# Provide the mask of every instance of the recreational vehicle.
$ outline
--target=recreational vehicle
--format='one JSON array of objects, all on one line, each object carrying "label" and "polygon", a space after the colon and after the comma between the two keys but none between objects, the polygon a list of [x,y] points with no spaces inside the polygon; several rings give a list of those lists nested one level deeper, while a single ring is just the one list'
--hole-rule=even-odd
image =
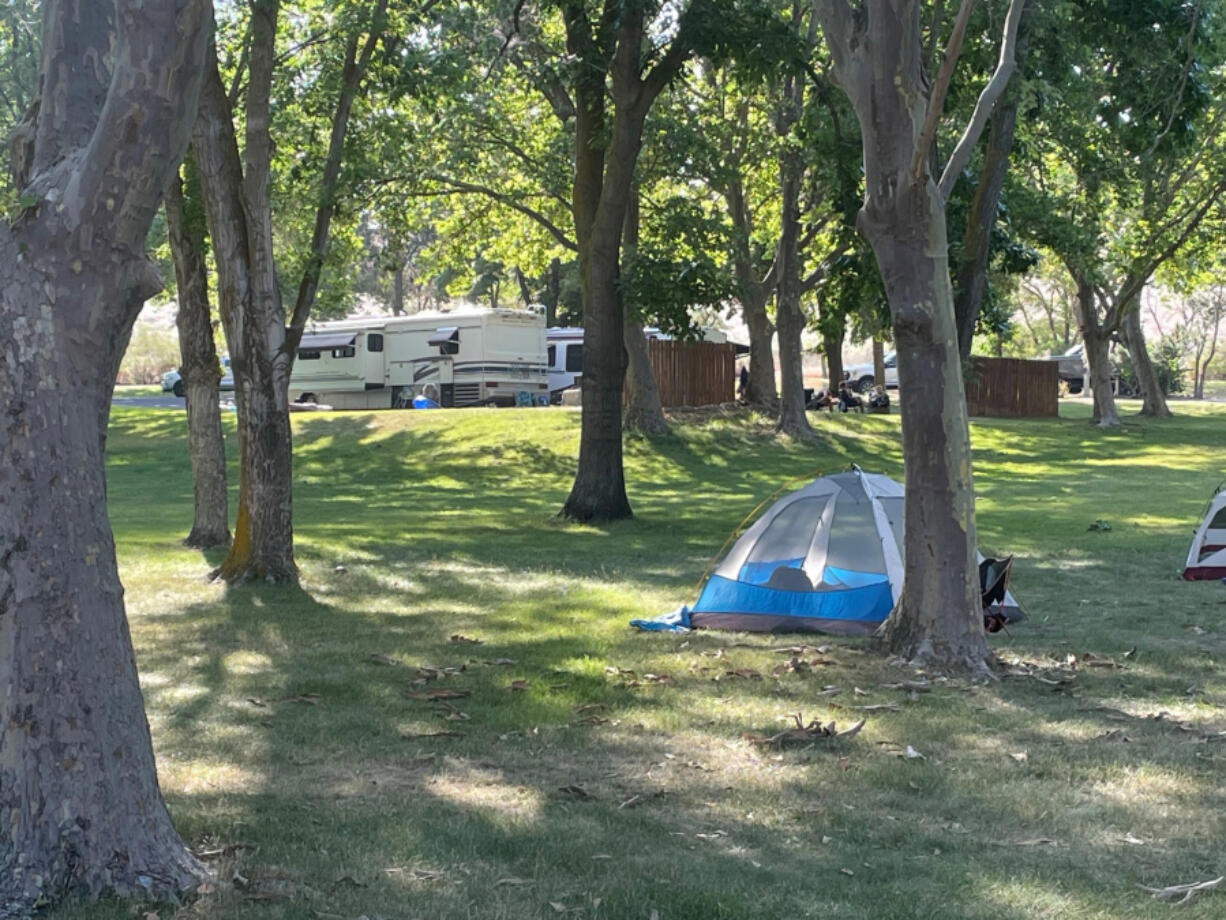
[{"label": "recreational vehicle", "polygon": [[541,315],[527,311],[499,309],[421,313],[403,317],[372,317],[313,324],[302,337],[290,381],[290,399],[302,403],[325,403],[339,409],[410,408],[415,397],[423,396],[443,407],[487,405],[537,405],[548,401],[544,321]]}]

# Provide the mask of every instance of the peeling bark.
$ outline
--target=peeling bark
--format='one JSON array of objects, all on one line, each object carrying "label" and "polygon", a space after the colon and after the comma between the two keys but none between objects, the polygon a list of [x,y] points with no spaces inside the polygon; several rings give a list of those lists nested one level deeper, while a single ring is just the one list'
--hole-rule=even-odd
[{"label": "peeling bark", "polygon": [[173,899],[195,888],[206,873],[177,836],[160,794],[106,511],[103,450],[115,375],[139,309],[161,284],[144,252],[145,237],[174,168],[182,157],[195,107],[212,6],[202,0],[145,4],[130,0],[87,4],[50,0],[45,4],[41,92],[32,153],[21,169],[25,195],[39,202],[0,231],[0,340],[7,352],[0,364],[0,744],[0,917],[24,916],[34,905],[110,893],[124,897]]}]

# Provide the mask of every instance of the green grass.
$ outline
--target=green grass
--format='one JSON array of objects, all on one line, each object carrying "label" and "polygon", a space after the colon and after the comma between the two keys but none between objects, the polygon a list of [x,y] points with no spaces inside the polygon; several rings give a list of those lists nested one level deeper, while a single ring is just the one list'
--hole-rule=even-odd
[{"label": "green grass", "polygon": [[119,385],[115,387],[114,394],[115,398],[155,397],[165,395],[160,385],[152,384],[154,385]]},{"label": "green grass", "polygon": [[[686,920],[725,918],[1166,918],[1172,909],[1137,888],[1207,880],[1225,872],[1226,744],[1201,739],[1226,727],[1226,594],[1221,585],[1177,581],[1192,529],[1219,479],[1226,407],[1182,405],[1180,418],[1103,433],[1087,425],[1088,406],[1069,403],[1061,420],[978,422],[973,426],[981,546],[1018,555],[1013,588],[1032,619],[991,642],[1016,673],[984,687],[945,681],[913,699],[886,685],[914,677],[862,641],[727,634],[639,635],[625,624],[692,600],[700,574],[744,515],[778,488],[851,463],[899,476],[898,417],[821,417],[817,446],[776,441],[765,423],[746,417],[691,419],[665,440],[628,442],[627,473],[636,520],[600,528],[554,522],[573,475],[579,419],[572,411],[475,410],[296,417],[295,519],[302,588],[222,588],[202,579],[212,561],[177,544],[190,525],[190,478],[181,416],[117,408],[109,441],[111,510],[164,794],[183,835],[201,849],[239,848],[213,861],[226,879],[240,872],[247,887],[211,895],[179,913],[185,917],[584,918]],[[862,713],[836,706],[880,705],[857,737],[782,752],[753,746],[743,735],[778,731],[793,712],[846,726]],[[772,674],[792,642],[829,646],[811,674]],[[59,908],[53,919],[131,917],[127,905]],[[1216,891],[1179,910],[1181,918],[1221,918],[1226,895]],[[446,707],[404,695],[442,687],[471,692]],[[465,668],[453,676],[414,685],[418,666]],[[1121,668],[1090,666],[1086,653],[1117,661]]]}]

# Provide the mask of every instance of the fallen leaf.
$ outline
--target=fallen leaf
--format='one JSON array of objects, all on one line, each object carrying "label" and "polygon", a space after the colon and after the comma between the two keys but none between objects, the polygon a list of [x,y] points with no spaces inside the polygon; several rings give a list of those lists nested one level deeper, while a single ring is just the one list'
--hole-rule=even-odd
[{"label": "fallen leaf", "polygon": [[572,711],[579,714],[606,709],[606,705],[602,703],[587,703],[585,704],[579,704],[573,707],[572,706]]},{"label": "fallen leaf", "polygon": [[608,854],[595,854],[591,856],[591,860],[611,860],[614,858]]},{"label": "fallen leaf", "polygon": [[507,877],[498,880],[493,887],[511,887],[526,886],[534,884],[534,880],[527,880],[516,877]]},{"label": "fallen leaf", "polygon": [[400,662],[386,655],[375,653],[371,653],[367,659],[368,663],[384,666],[400,666]]},{"label": "fallen leaf", "polygon": [[491,661],[490,664],[497,666],[512,666],[518,663],[517,659],[509,658],[498,658]]},{"label": "fallen leaf", "polygon": [[903,754],[904,759],[925,759],[925,755],[919,752],[910,745],[907,745]]},{"label": "fallen leaf", "polygon": [[854,876],[854,871],[848,868],[840,868],[839,872],[847,876]]},{"label": "fallen leaf", "polygon": [[597,797],[586,790],[582,787],[574,784],[571,784],[560,787],[558,791],[567,796],[579,800],[595,800]]},{"label": "fallen leaf", "polygon": [[1038,837],[1015,841],[1013,845],[1020,846],[1059,846],[1058,842],[1054,839],[1045,837]]},{"label": "fallen leaf", "polygon": [[254,698],[247,698],[247,702],[248,702],[257,707],[262,708],[266,708],[266,703],[261,699],[252,697]]},{"label": "fallen leaf", "polygon": [[1010,753],[1010,758],[1019,763],[1023,763],[1028,761],[1028,752],[1022,751],[1023,752]]},{"label": "fallen leaf", "polygon": [[695,837],[699,839],[708,840],[713,840],[729,836],[727,832],[722,830],[718,830],[708,833],[696,833]]},{"label": "fallen leaf", "polygon": [[409,699],[431,701],[435,701],[466,698],[472,695],[470,690],[441,689],[433,689],[428,691],[418,692],[405,692],[404,696]]},{"label": "fallen leaf", "polygon": [[528,690],[528,681],[525,679],[517,679],[512,681],[503,689],[513,692],[522,692]]},{"label": "fallen leaf", "polygon": [[1123,838],[1123,842],[1134,845],[1145,845],[1146,841],[1136,836],[1130,832],[1127,832]]},{"label": "fallen leaf", "polygon": [[549,904],[556,912],[560,913],[564,913],[568,910],[564,903],[556,901],[550,901]]},{"label": "fallen leaf", "polygon": [[461,634],[452,634],[449,638],[450,643],[463,644],[469,644],[476,645],[483,644],[484,640],[477,638],[465,636]]}]

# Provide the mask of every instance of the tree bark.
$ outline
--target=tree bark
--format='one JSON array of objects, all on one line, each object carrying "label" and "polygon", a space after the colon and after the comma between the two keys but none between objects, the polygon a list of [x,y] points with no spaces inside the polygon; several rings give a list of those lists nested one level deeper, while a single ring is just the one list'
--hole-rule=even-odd
[{"label": "tree bark", "polygon": [[[726,183],[723,194],[734,230],[732,263],[739,289],[739,297],[749,336],[749,378],[745,400],[751,405],[773,412],[779,407],[772,342],[776,331],[766,310],[776,278],[773,271],[758,272],[752,253],[753,219],[746,202],[742,181],[737,177]],[[740,119],[742,129],[748,131],[743,114]]]},{"label": "tree bark", "polygon": [[837,334],[827,334],[823,336],[823,346],[826,358],[827,370],[827,392],[837,392],[838,383],[844,379],[844,368],[842,354],[845,336],[845,327],[840,327]]},{"label": "tree bark", "polygon": [[[987,89],[938,184],[931,172],[931,143],[958,48],[950,46],[936,81],[930,85],[923,71],[918,4],[895,0],[867,0],[859,14],[841,0],[822,0],[818,7],[837,78],[853,104],[861,126],[865,171],[865,197],[857,225],[874,249],[891,309],[898,371],[906,493],[904,583],[899,600],[880,631],[889,650],[932,666],[984,673],[988,657],[977,578],[974,497],[968,423],[949,270],[944,187],[975,140],[989,97]],[[1009,58],[1004,52],[989,87],[1006,73]],[[1013,37],[1006,31],[1005,48]]]},{"label": "tree bark", "polygon": [[28,133],[37,140],[19,172],[23,197],[37,202],[0,230],[0,338],[8,349],[0,368],[0,700],[0,916],[16,917],[70,895],[93,899],[106,892],[125,897],[173,899],[193,889],[206,875],[175,832],[160,794],[107,516],[103,451],[115,376],[139,309],[161,284],[144,251],[145,237],[172,173],[182,156],[195,110],[212,6],[202,0],[144,4],[131,0],[90,4],[49,0],[45,5],[40,103]]},{"label": "tree bark", "polygon": [[371,13],[370,30],[363,41],[352,32],[346,42],[327,155],[322,170],[310,251],[287,324],[274,252],[270,187],[273,144],[270,132],[271,102],[279,0],[256,0],[251,5],[250,47],[243,160],[239,155],[233,124],[233,110],[219,76],[215,48],[211,46],[195,134],[195,146],[219,277],[219,303],[235,376],[239,442],[239,499],[234,538],[227,557],[213,575],[233,583],[255,578],[273,582],[296,582],[292,526],[292,450],[288,390],[291,368],[320,282],[334,209],[350,111],[385,22],[387,0],[377,0]]},{"label": "tree bark", "polygon": [[288,385],[291,366],[290,354],[283,348],[286,340],[285,315],[274,268],[267,166],[268,138],[260,136],[258,124],[266,125],[276,12],[274,8],[253,6],[247,148],[248,168],[244,176],[230,105],[218,70],[215,48],[210,48],[193,142],[217,270],[219,306],[234,371],[239,444],[239,502],[231,551],[213,576],[233,582],[256,578],[277,582],[294,582],[298,576],[293,554],[292,507],[292,445],[288,414]]},{"label": "tree bark", "polygon": [[874,370],[874,379],[876,383],[886,386],[886,372],[884,356],[884,344],[879,336],[874,336],[872,343],[872,358]]},{"label": "tree bark", "polygon": [[628,378],[629,398],[625,413],[624,428],[628,431],[636,431],[649,436],[666,435],[669,431],[669,426],[663,412],[658,387],[650,358],[649,346],[641,323],[627,318],[625,324],[624,337],[628,360]]},{"label": "tree bark", "polygon": [[[664,415],[648,345],[641,322],[634,318],[630,309],[626,309],[623,337],[628,358],[628,375],[627,380],[628,398],[623,421],[624,430],[655,436],[667,434],[670,429]],[[621,246],[623,264],[627,266],[632,263],[638,249],[640,222],[638,185],[634,183],[626,209]]]},{"label": "tree bark", "polygon": [[1143,330],[1139,304],[1134,302],[1125,312],[1121,325],[1121,329],[1128,348],[1142,397],[1142,406],[1139,415],[1158,418],[1168,418],[1172,416],[1159,380],[1156,369],[1150,356]]},{"label": "tree bark", "polygon": [[1091,387],[1092,397],[1092,420],[1100,427],[1115,427],[1121,424],[1116,405],[1112,384],[1113,370],[1109,355],[1111,326],[1100,323],[1096,308],[1094,288],[1085,277],[1071,270],[1077,290],[1077,309],[1079,326],[1085,347],[1085,361],[1089,375],[1082,385]]},{"label": "tree bark", "polygon": [[[807,417],[804,393],[802,335],[806,324],[800,303],[802,281],[800,253],[800,188],[804,167],[800,151],[785,144],[779,158],[781,224],[777,254],[776,321],[779,339],[781,382],[780,412],[776,427],[778,432],[802,439],[812,438],[814,434]],[[790,133],[803,108],[804,81],[790,75],[785,81],[781,106],[776,122],[776,133],[784,137]]]},{"label": "tree bark", "polygon": [[405,294],[405,280],[406,264],[402,261],[397,266],[393,274],[392,297],[390,307],[393,316],[400,316],[404,314]]},{"label": "tree bark", "polygon": [[177,322],[181,360],[180,375],[184,386],[190,459],[193,479],[193,525],[183,544],[198,548],[226,547],[230,542],[225,451],[219,407],[219,363],[214,344],[205,260],[205,226],[198,181],[194,181],[194,170],[189,161],[185,168],[195,193],[185,201],[183,184],[178,175],[172,178],[164,201],[178,294]]}]

